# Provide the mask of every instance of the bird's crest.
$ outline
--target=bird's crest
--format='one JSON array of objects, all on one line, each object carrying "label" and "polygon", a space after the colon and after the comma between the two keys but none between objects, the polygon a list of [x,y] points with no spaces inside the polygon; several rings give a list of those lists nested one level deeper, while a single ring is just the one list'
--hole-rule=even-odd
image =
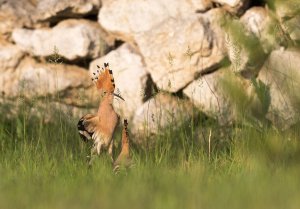
[{"label": "bird's crest", "polygon": [[96,72],[93,72],[92,79],[92,80],[95,84],[97,88],[98,89],[105,92],[113,93],[115,89],[115,84],[113,76],[112,70],[110,70],[109,65],[108,63],[104,63],[104,68],[102,67],[101,69],[99,65],[97,65],[97,69],[98,68]]}]

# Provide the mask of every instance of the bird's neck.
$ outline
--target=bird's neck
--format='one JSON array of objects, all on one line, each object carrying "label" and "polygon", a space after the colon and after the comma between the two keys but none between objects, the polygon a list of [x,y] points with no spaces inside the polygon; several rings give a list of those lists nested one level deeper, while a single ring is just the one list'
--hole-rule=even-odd
[{"label": "bird's neck", "polygon": [[125,127],[122,132],[122,145],[121,154],[127,156],[129,155],[129,151],[130,147],[129,147],[128,132],[127,134]]},{"label": "bird's neck", "polygon": [[98,111],[98,115],[104,115],[109,112],[114,111],[113,105],[113,101],[114,97],[112,94],[108,94],[104,96],[99,105]]},{"label": "bird's neck", "polygon": [[122,142],[122,147],[121,154],[125,156],[128,156],[129,154],[130,148],[129,147],[129,143],[127,142],[123,143]]}]

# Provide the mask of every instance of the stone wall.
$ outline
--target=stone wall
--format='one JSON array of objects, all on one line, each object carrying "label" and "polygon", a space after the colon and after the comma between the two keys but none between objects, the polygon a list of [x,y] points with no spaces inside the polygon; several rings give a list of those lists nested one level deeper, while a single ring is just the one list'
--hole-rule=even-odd
[{"label": "stone wall", "polygon": [[[285,128],[295,123],[297,112],[293,105],[294,91],[298,86],[300,52],[297,48],[300,41],[300,4],[297,0],[282,1],[276,0],[258,4],[249,0],[104,0],[0,0],[0,81],[1,101],[15,101],[18,97],[35,98],[51,97],[56,104],[78,110],[83,110],[87,107],[93,107],[91,111],[96,110],[99,99],[90,77],[96,66],[108,61],[114,73],[117,88],[126,101],[116,100],[114,104],[120,115],[132,121],[132,131],[137,133],[145,130],[145,120],[160,123],[149,126],[154,134],[159,128],[169,125],[168,121],[174,122],[191,117],[194,107],[223,124],[230,123],[237,120],[239,105],[249,110],[254,118],[265,118],[280,127]],[[244,93],[245,102],[232,102],[232,95],[224,89],[228,83],[226,79],[231,81],[230,85]],[[265,108],[260,89],[268,90],[269,100]],[[56,95],[60,95],[60,99],[56,100]]]}]

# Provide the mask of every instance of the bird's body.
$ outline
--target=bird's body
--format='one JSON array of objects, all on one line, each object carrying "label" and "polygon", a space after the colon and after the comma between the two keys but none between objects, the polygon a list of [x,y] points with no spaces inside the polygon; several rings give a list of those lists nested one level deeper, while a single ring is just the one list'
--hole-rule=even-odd
[{"label": "bird's body", "polygon": [[100,72],[94,80],[96,81],[96,85],[102,97],[98,110],[97,114],[88,114],[82,117],[79,121],[77,126],[79,133],[81,137],[84,141],[92,140],[93,144],[91,151],[91,159],[96,152],[99,156],[102,150],[107,150],[113,161],[113,135],[116,127],[119,121],[119,117],[115,111],[113,105],[114,96],[118,96],[122,99],[119,95],[114,94],[115,85],[114,80],[112,76],[112,71],[108,69],[108,64],[104,64],[105,68],[102,72]]},{"label": "bird's body", "polygon": [[130,151],[130,147],[129,136],[127,128],[128,122],[127,124],[127,120],[124,120],[124,126],[122,132],[122,144],[121,151],[119,155],[115,161],[113,165],[113,171],[116,173],[120,171],[121,169],[125,169],[130,168],[133,164],[133,163]]}]

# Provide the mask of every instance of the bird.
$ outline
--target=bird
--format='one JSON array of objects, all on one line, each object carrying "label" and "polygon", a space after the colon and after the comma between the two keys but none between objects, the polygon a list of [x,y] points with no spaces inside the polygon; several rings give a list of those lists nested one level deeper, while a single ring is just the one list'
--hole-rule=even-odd
[{"label": "bird", "polygon": [[130,151],[130,146],[128,130],[128,123],[127,119],[124,119],[124,121],[122,133],[122,142],[121,151],[116,160],[114,161],[113,166],[113,171],[114,173],[118,173],[123,169],[127,169],[133,166],[133,162]]},{"label": "bird", "polygon": [[116,127],[119,122],[119,116],[114,109],[113,105],[113,101],[115,96],[125,101],[121,95],[114,93],[115,89],[115,84],[112,70],[110,70],[108,63],[104,63],[104,67],[100,68],[97,64],[97,72],[94,72],[92,80],[96,86],[102,98],[98,108],[98,112],[95,114],[87,114],[80,118],[77,124],[77,127],[79,134],[83,141],[92,141],[93,145],[91,149],[89,164],[91,165],[93,158],[94,154],[100,155],[103,150],[107,151],[113,162],[113,148],[114,144],[113,135]]}]

